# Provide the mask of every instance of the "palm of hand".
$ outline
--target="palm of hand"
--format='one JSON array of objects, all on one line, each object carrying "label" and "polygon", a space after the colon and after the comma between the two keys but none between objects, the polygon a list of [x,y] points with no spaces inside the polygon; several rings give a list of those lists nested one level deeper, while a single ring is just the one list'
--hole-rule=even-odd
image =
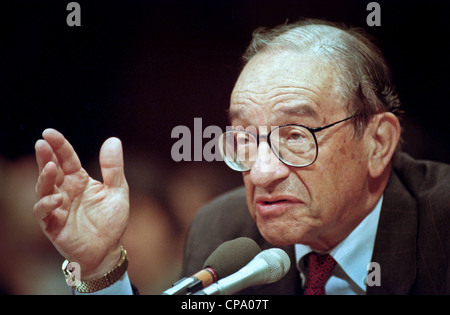
[{"label": "palm of hand", "polygon": [[123,171],[123,161],[120,141],[114,140],[107,140],[102,147],[100,154],[100,162],[104,183],[92,179],[81,166],[80,162],[73,149],[64,137],[56,131],[48,131],[46,141],[42,141],[36,147],[37,160],[41,172],[36,188],[37,194],[40,199],[35,206],[34,213],[44,232],[60,253],[69,260],[78,262],[88,274],[103,264],[107,256],[119,247],[121,239],[125,231],[128,220],[129,206],[128,186]]},{"label": "palm of hand", "polygon": [[63,202],[48,219],[46,231],[50,239],[62,254],[70,260],[72,255],[82,266],[98,265],[108,251],[118,246],[125,230],[128,217],[128,190],[123,188],[108,187],[89,177],[83,168],[79,172],[66,176],[63,183],[58,189],[63,197]]}]

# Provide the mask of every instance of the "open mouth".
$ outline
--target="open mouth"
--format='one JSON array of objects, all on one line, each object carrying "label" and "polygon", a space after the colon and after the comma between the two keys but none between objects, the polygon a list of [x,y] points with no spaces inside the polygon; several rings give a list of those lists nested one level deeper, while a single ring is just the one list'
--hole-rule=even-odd
[{"label": "open mouth", "polygon": [[282,214],[286,211],[290,210],[294,206],[302,204],[301,200],[293,196],[278,194],[280,195],[260,195],[255,197],[255,209],[260,215],[265,216],[277,216]]},{"label": "open mouth", "polygon": [[290,207],[296,204],[293,200],[286,198],[281,199],[269,198],[259,198],[259,200],[257,199],[255,210],[259,213],[260,216],[268,218],[269,217],[275,216],[277,217],[290,209]]},{"label": "open mouth", "polygon": [[272,202],[270,201],[264,201],[263,204],[265,205],[269,205],[278,203],[287,201],[287,199],[280,199],[282,200],[277,200]]}]

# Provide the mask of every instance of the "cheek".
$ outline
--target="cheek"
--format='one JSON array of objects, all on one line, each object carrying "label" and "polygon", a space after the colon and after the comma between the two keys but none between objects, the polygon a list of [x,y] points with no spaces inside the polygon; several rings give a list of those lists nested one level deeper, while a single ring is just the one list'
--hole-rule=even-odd
[{"label": "cheek", "polygon": [[338,149],[337,160],[334,164],[333,167],[338,176],[341,176],[342,179],[351,182],[352,179],[359,178],[365,171],[367,167],[367,161],[365,158],[363,145],[357,142],[356,145],[352,145],[346,146],[345,143]]},{"label": "cheek", "polygon": [[246,200],[247,204],[250,214],[255,221],[256,218],[255,213],[255,209],[253,204],[255,187],[252,183],[250,179],[250,172],[244,172],[243,175],[243,179],[246,191]]},{"label": "cheek", "polygon": [[360,146],[351,146],[344,140],[338,148],[330,150],[322,150],[319,154],[319,158],[312,166],[309,173],[300,170],[298,175],[302,177],[311,197],[313,207],[317,209],[326,209],[330,207],[336,206],[344,199],[348,197],[347,194],[352,193],[366,175],[365,174],[366,166],[362,157]]}]

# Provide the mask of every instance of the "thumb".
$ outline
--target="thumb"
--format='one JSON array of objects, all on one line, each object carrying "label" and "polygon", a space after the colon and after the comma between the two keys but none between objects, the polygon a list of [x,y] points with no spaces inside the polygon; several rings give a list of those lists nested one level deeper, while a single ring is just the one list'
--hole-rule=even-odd
[{"label": "thumb", "polygon": [[123,187],[126,183],[124,172],[123,151],[121,141],[117,138],[113,137],[106,140],[103,144],[100,151],[100,163],[101,171],[104,183],[106,186],[117,187]]}]

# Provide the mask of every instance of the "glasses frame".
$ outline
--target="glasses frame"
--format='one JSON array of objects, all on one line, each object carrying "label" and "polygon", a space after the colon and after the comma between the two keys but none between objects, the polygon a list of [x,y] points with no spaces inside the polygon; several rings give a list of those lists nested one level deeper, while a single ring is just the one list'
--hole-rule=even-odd
[{"label": "glasses frame", "polygon": [[[309,166],[313,164],[317,160],[319,151],[319,147],[315,133],[322,131],[338,124],[349,120],[357,117],[359,115],[353,115],[343,119],[324,126],[313,128],[300,124],[286,124],[278,126],[270,131],[267,135],[261,135],[255,134],[246,130],[231,130],[234,131],[242,131],[252,135],[256,140],[257,147],[259,147],[260,139],[264,139],[268,142],[269,147],[279,160],[285,164],[294,167],[301,168]],[[272,145],[270,139],[271,134],[278,129],[288,126],[295,126],[304,128],[309,131],[312,135],[315,143],[316,152],[313,161],[307,164],[298,166],[285,161],[279,156],[279,154],[272,149]],[[242,172],[251,170],[251,166],[250,168],[242,170],[236,170]],[[226,163],[230,168],[235,169]],[[226,158],[224,155],[224,161]],[[223,133],[226,134],[227,132]]]}]

